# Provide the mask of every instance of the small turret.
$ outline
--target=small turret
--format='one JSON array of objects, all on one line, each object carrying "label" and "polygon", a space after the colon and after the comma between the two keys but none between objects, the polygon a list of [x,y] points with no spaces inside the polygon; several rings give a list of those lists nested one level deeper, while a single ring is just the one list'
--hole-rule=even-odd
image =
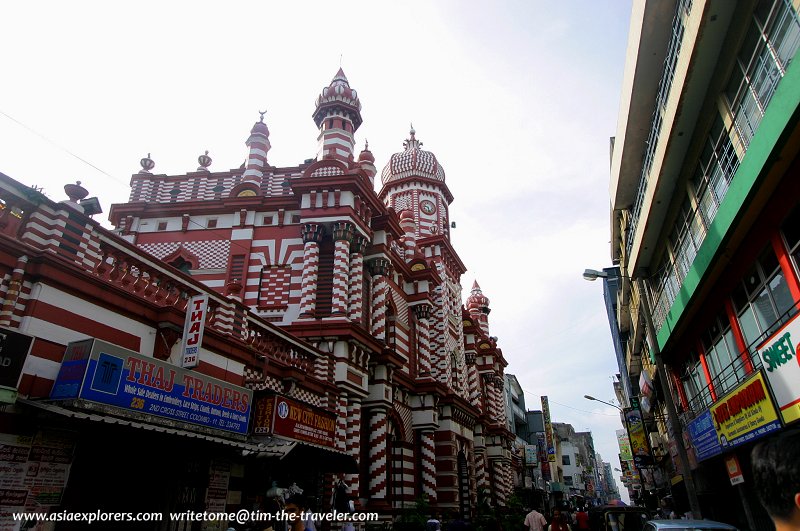
[{"label": "small turret", "polygon": [[255,123],[251,130],[250,135],[246,142],[249,152],[245,171],[243,175],[243,182],[250,182],[260,186],[264,171],[268,165],[267,156],[269,150],[271,146],[269,140],[269,130],[267,126],[264,122],[264,115],[266,111],[260,112],[260,121]]},{"label": "small turret", "polygon": [[353,154],[355,145],[354,134],[362,122],[360,111],[361,105],[356,91],[350,87],[344,72],[340,68],[328,87],[324,88],[316,101],[316,106],[313,118],[319,130],[317,160],[332,159],[343,161],[349,164],[354,160]]},{"label": "small turret", "polygon": [[365,146],[359,155],[358,162],[360,167],[367,175],[372,186],[374,187],[374,179],[377,173],[377,169],[374,164],[375,159],[371,151],[369,150],[368,141],[365,140]]},{"label": "small turret", "polygon": [[471,293],[466,302],[466,307],[469,313],[478,324],[482,331],[488,336],[489,332],[488,315],[491,310],[489,307],[489,299],[485,296],[476,280],[475,280],[471,289]]}]

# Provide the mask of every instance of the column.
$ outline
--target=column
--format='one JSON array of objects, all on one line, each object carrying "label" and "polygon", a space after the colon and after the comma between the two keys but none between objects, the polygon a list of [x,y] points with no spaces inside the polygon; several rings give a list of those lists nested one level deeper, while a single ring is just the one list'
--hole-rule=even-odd
[{"label": "column", "polygon": [[350,246],[351,257],[350,258],[350,275],[348,291],[349,295],[349,317],[351,321],[358,322],[362,322],[363,318],[363,296],[364,262],[363,253],[368,239],[360,235],[355,235],[352,240]]},{"label": "column", "polygon": [[[362,425],[361,418],[362,414],[361,399],[357,397],[351,397],[350,401],[347,408],[347,429],[346,452],[355,458],[357,465],[360,465],[361,450],[360,446]],[[351,494],[354,498],[363,497],[359,483],[360,473],[347,474],[345,481],[350,486]]]},{"label": "column", "polygon": [[418,321],[417,333],[418,373],[418,377],[431,377],[430,326],[431,305],[422,303],[413,307]]},{"label": "column", "polygon": [[335,242],[333,271],[332,292],[332,307],[331,312],[333,316],[342,317],[348,317],[348,299],[350,267],[350,247],[354,232],[354,227],[351,223],[345,222],[338,222],[333,224],[333,229],[332,234]]},{"label": "column", "polygon": [[487,477],[486,461],[485,452],[485,447],[481,446],[475,446],[474,454],[475,458],[475,472],[477,483],[477,489],[479,494],[490,487]]},{"label": "column", "polygon": [[28,259],[27,255],[22,255],[17,261],[15,268],[12,272],[5,298],[2,304],[2,309],[0,312],[0,323],[4,326],[10,326],[13,320],[15,308],[23,288],[23,281]]},{"label": "column", "polygon": [[377,501],[382,501],[386,499],[387,495],[387,486],[386,482],[387,466],[388,432],[388,421],[386,409],[383,406],[370,410],[369,433],[369,499]]},{"label": "column", "polygon": [[422,486],[422,492],[427,498],[429,503],[435,504],[437,499],[436,466],[436,461],[434,437],[434,429],[424,429],[420,431],[420,459]]},{"label": "column", "polygon": [[369,266],[373,277],[372,296],[372,306],[371,311],[372,319],[371,334],[378,339],[384,339],[386,332],[386,306],[389,288],[388,283],[387,276],[390,270],[390,263],[388,259],[382,258],[377,258],[370,261]]},{"label": "column", "polygon": [[301,286],[300,317],[307,317],[311,318],[315,316],[319,260],[319,244],[324,233],[324,226],[319,224],[311,223],[303,225],[302,234],[304,244],[304,259]]},{"label": "column", "polygon": [[337,401],[337,408],[336,430],[335,439],[336,449],[340,451],[346,451],[348,427],[347,426],[348,400],[348,396],[346,392],[341,392]]}]

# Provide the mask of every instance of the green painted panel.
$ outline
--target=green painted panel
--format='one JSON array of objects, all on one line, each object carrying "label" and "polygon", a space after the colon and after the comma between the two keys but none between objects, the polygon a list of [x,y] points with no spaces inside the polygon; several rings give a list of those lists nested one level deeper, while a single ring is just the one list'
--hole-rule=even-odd
[{"label": "green painted panel", "polygon": [[736,173],[691,267],[674,301],[658,334],[659,347],[663,348],[669,340],[694,295],[704,276],[718,256],[719,252],[741,213],[747,208],[755,191],[762,172],[769,169],[769,160],[771,155],[782,147],[784,132],[796,123],[800,114],[800,61],[793,61],[779,85],[768,107],[764,117]]}]

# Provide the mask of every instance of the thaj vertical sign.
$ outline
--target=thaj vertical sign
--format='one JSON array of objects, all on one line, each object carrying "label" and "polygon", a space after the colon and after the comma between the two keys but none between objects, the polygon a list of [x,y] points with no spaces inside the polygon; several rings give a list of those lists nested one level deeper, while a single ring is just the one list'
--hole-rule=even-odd
[{"label": "thaj vertical sign", "polygon": [[208,305],[208,294],[201,294],[191,298],[187,306],[187,310],[181,346],[181,366],[184,368],[191,368],[196,367],[199,363],[199,350],[202,344],[202,341]]}]

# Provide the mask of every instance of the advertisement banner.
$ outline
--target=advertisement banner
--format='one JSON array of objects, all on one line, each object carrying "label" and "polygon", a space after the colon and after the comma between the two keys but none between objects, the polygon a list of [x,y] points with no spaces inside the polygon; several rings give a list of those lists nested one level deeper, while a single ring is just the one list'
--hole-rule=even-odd
[{"label": "advertisement banner", "polygon": [[742,470],[740,464],[736,455],[732,454],[725,457],[725,461],[728,474],[731,485],[735,485],[739,484],[744,483],[744,479]]},{"label": "advertisement banner", "polygon": [[620,451],[619,455],[621,461],[633,461],[633,456],[629,439],[626,430],[621,429],[616,431],[617,438]]},{"label": "advertisement banner", "polygon": [[208,303],[208,294],[195,295],[190,299],[187,305],[186,315],[180,353],[181,365],[184,368],[191,368],[196,367],[199,363],[199,350],[202,344]]},{"label": "advertisement banner", "polygon": [[[54,399],[78,398],[109,405],[138,414],[137,418],[152,415],[241,434],[247,434],[252,398],[251,390],[193,371],[187,370],[157,359],[148,357],[120,347],[94,339],[88,351],[82,341],[78,349],[68,350],[51,394]],[[85,375],[77,374],[80,367],[85,367]]]},{"label": "advertisement banner", "polygon": [[711,406],[710,410],[713,417],[714,427],[718,435],[720,443],[723,449],[735,447],[761,437],[782,427],[766,387],[762,372],[757,372]]},{"label": "advertisement banner", "polygon": [[254,434],[271,434],[278,435],[301,441],[309,442],[333,448],[335,444],[335,432],[336,416],[303,403],[277,395],[258,397],[254,407]]},{"label": "advertisement banner", "polygon": [[714,422],[710,411],[706,410],[687,425],[692,445],[695,450],[697,460],[702,461],[720,454],[722,451],[718,436],[714,428]]},{"label": "advertisement banner", "polygon": [[638,409],[624,409],[624,415],[626,424],[628,431],[631,450],[636,467],[640,468],[652,464],[652,458],[650,452],[644,425],[641,415]]},{"label": "advertisement banner", "polygon": [[10,330],[4,328],[0,328],[0,387],[5,387],[15,389],[21,375],[23,366],[28,355],[33,341],[33,337]]},{"label": "advertisement banner", "polygon": [[547,447],[548,462],[556,462],[556,452],[554,442],[554,437],[549,408],[548,396],[541,396],[542,409],[545,426],[545,435]]},{"label": "advertisement banner", "polygon": [[536,445],[525,444],[524,450],[525,462],[526,466],[536,466],[538,463],[538,455],[537,457],[538,449]]},{"label": "advertisement banner", "polygon": [[797,353],[797,345],[800,340],[800,314],[798,314],[756,349],[766,371],[766,375],[784,422],[787,424],[800,419],[800,358]]}]

